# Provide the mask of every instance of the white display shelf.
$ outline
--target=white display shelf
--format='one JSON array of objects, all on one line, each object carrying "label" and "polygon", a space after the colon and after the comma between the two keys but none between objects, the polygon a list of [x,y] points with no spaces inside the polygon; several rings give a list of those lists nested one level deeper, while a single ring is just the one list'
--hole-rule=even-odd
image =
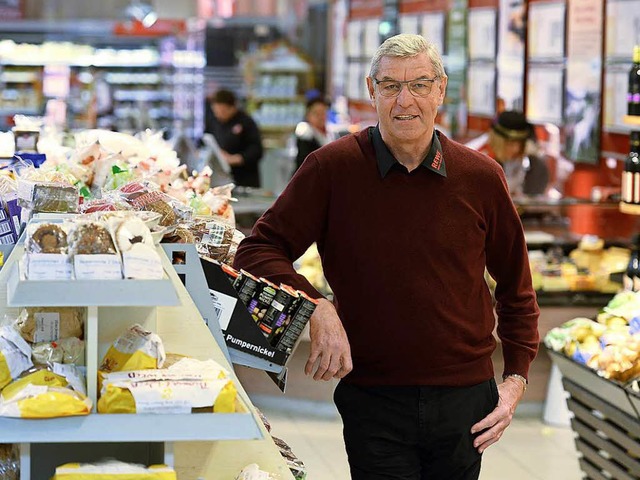
[{"label": "white display shelf", "polygon": [[[124,306],[128,307],[141,306],[174,306],[179,305],[178,298],[171,280],[167,278],[159,280],[136,280],[132,279],[110,280],[29,280],[21,279],[20,273],[19,262],[15,261],[12,265],[7,284],[7,305],[13,307],[52,306]],[[20,259],[24,253],[24,245],[17,245],[12,255],[17,255]]]},{"label": "white display shelf", "polygon": [[195,413],[191,414],[157,415],[119,414],[93,414],[86,416],[34,420],[10,418],[0,418],[0,443],[67,443],[90,442],[149,442],[247,440],[264,438],[252,414],[248,413]]}]

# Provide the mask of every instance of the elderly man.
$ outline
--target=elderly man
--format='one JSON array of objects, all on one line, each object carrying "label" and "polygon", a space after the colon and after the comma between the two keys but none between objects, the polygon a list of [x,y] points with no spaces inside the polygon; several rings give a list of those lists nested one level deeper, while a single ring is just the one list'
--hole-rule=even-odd
[{"label": "elderly man", "polygon": [[[310,154],[275,204],[263,216],[239,248],[234,264],[276,282],[288,283],[318,298],[322,297],[291,265],[313,241],[317,242],[326,276],[335,295],[333,303],[322,298],[310,321],[311,351],[305,372],[317,380],[341,379],[333,396],[344,423],[344,438],[353,479],[469,480],[478,478],[482,452],[500,438],[526,388],[528,368],[538,349],[537,307],[521,223],[510,198],[503,171],[496,162],[449,139],[434,129],[435,115],[445,96],[447,79],[438,51],[421,36],[401,34],[384,41],[373,58],[367,82],[369,94],[380,123],[332,142]],[[497,343],[492,334],[495,322],[492,299],[483,277],[485,266],[497,282],[496,309],[505,365],[502,384],[496,385],[491,357]]]}]

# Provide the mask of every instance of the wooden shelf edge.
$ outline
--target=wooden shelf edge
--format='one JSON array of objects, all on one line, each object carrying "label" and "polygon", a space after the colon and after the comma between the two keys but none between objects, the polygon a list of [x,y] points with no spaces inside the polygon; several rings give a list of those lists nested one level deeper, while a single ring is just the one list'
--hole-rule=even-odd
[{"label": "wooden shelf edge", "polygon": [[623,122],[626,124],[640,127],[640,116],[638,115],[624,115],[623,118]]},{"label": "wooden shelf edge", "polygon": [[640,205],[625,203],[627,202],[620,202],[619,207],[620,211],[623,213],[635,215],[640,215]]}]

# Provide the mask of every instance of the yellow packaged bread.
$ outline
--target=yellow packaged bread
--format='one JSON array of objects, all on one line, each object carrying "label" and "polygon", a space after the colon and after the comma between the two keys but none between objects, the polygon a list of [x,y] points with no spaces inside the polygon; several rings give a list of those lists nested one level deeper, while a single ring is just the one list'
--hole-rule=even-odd
[{"label": "yellow packaged bread", "polygon": [[98,401],[98,413],[149,414],[188,414],[197,409],[217,413],[234,413],[237,391],[231,380],[215,380],[213,381],[163,381],[135,382],[103,385],[103,393]]},{"label": "yellow packaged bread", "polygon": [[33,343],[48,342],[56,341],[62,338],[76,337],[80,339],[83,335],[84,313],[85,309],[81,307],[29,307],[22,310],[17,322],[17,326],[23,338],[28,341]]},{"label": "yellow packaged bread", "polygon": [[91,401],[86,396],[67,388],[34,385],[29,384],[14,394],[10,400],[6,401],[0,400],[0,416],[20,418],[38,419],[85,415],[90,413],[92,405]]},{"label": "yellow packaged bread", "polygon": [[14,379],[18,378],[22,373],[33,366],[31,359],[31,348],[23,338],[19,335],[17,331],[7,325],[0,328],[0,391]]},{"label": "yellow packaged bread", "polygon": [[165,359],[165,353],[162,341],[158,335],[146,330],[141,326],[137,324],[132,326],[114,342],[107,352],[102,361],[100,369],[103,372],[134,371],[136,370],[157,369],[162,367]]},{"label": "yellow packaged bread", "polygon": [[154,465],[147,468],[140,465],[128,464],[122,462],[112,461],[99,464],[67,464],[57,467],[54,476],[51,480],[178,480],[175,471],[171,468],[165,465]]},{"label": "yellow packaged bread", "polygon": [[59,387],[65,387],[69,384],[64,377],[50,371],[43,369],[24,376],[15,381],[2,390],[0,397],[1,401],[9,401],[28,385]]},{"label": "yellow packaged bread", "polygon": [[184,358],[167,369],[147,370],[124,372],[115,372],[104,375],[98,407],[99,413],[190,413],[196,409],[212,410],[217,413],[234,413],[237,392],[232,382],[227,378],[229,372],[213,360],[201,361],[189,358]]}]

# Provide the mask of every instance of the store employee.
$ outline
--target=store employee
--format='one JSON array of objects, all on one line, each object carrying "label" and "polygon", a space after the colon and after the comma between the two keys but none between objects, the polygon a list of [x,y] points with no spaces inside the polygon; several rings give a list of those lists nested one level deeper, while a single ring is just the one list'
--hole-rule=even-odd
[{"label": "store employee", "polygon": [[223,160],[229,164],[235,184],[239,186],[260,187],[259,163],[263,154],[263,149],[259,130],[254,120],[246,113],[238,108],[236,97],[233,92],[226,90],[219,90],[209,101],[210,107],[207,111],[205,123],[205,132],[213,135],[222,150]]}]

